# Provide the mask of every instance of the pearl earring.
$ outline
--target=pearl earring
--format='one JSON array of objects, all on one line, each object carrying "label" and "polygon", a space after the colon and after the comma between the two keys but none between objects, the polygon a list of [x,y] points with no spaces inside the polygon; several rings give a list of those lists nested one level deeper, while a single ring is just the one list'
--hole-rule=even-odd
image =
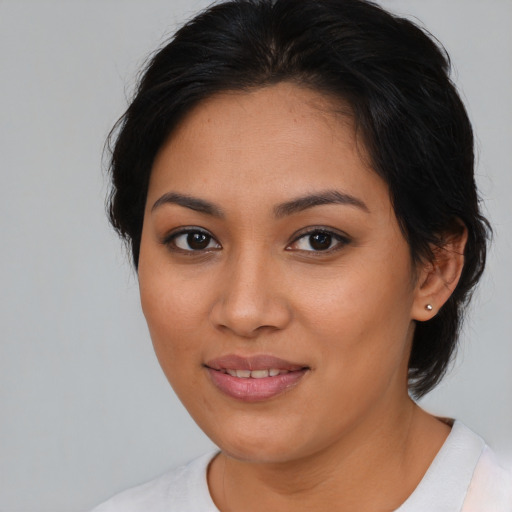
[{"label": "pearl earring", "polygon": [[433,306],[431,304],[427,304],[425,307],[425,308],[427,311],[431,311],[433,310]]}]

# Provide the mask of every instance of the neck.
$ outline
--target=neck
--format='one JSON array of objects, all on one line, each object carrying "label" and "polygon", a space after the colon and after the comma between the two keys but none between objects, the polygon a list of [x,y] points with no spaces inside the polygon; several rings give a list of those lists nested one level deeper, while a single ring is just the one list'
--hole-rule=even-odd
[{"label": "neck", "polygon": [[268,510],[320,511],[333,508],[333,503],[337,503],[344,512],[364,512],[377,509],[394,510],[400,506],[415,489],[448,435],[448,427],[423,411],[408,398],[393,410],[383,404],[386,414],[381,414],[377,411],[363,423],[355,426],[335,443],[324,449],[298,459],[269,464],[236,460],[221,453],[212,463],[208,475],[211,494],[218,508],[223,512],[242,510],[249,512]]}]

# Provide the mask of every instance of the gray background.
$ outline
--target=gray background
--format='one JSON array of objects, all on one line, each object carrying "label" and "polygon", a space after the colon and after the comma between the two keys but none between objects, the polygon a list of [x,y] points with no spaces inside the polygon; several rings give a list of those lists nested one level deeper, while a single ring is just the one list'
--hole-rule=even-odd
[{"label": "gray background", "polygon": [[[188,417],[159,370],[139,307],[136,280],[121,246],[107,225],[104,215],[105,182],[101,164],[102,145],[110,127],[124,109],[137,72],[146,55],[205,2],[197,0],[92,0],[52,1],[0,0],[0,173],[0,286],[0,512],[34,511],[69,512],[84,510],[115,492],[149,478],[210,448],[210,443]],[[447,46],[455,65],[455,75],[475,126],[479,153],[478,179],[496,235],[487,274],[474,303],[455,366],[450,376],[423,403],[434,412],[458,418],[483,435],[504,458],[512,461],[512,343],[511,273],[512,251],[512,150],[512,0],[388,0],[381,3],[398,12],[418,17]]]}]

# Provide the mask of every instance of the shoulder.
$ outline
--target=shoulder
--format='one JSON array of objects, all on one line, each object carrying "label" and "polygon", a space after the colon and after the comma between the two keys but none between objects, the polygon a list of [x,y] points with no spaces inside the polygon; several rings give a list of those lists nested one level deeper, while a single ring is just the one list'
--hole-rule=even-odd
[{"label": "shoulder", "polygon": [[498,461],[495,455],[489,447],[485,446],[478,461],[469,486],[467,496],[464,503],[463,512],[483,512],[489,510],[497,512],[508,512],[512,511],[512,469],[505,469]]},{"label": "shoulder", "polygon": [[397,512],[512,512],[512,475],[499,465],[494,455],[483,439],[457,420],[453,425],[451,432],[422,479],[419,485]]},{"label": "shoulder", "polygon": [[124,491],[93,509],[91,512],[179,512],[193,510],[199,512],[217,512],[209,494],[206,475],[208,465],[216,454],[209,453],[192,461],[188,464],[167,472],[155,479]]}]

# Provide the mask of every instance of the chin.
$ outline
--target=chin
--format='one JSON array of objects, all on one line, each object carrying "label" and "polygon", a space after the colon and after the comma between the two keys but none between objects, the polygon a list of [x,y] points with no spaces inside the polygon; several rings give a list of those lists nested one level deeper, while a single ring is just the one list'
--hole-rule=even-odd
[{"label": "chin", "polygon": [[315,450],[307,438],[302,437],[299,433],[304,433],[299,426],[278,426],[275,421],[271,421],[270,425],[257,422],[252,428],[248,428],[242,424],[228,424],[223,430],[213,433],[209,436],[225,455],[237,460],[251,463],[272,464],[285,463],[311,455]]},{"label": "chin", "polygon": [[254,443],[244,442],[236,443],[230,442],[220,447],[222,452],[229,457],[244,462],[256,464],[274,464],[285,463],[295,459],[295,453],[291,452],[290,447],[276,444],[275,442],[265,446],[266,441],[261,440]]}]

